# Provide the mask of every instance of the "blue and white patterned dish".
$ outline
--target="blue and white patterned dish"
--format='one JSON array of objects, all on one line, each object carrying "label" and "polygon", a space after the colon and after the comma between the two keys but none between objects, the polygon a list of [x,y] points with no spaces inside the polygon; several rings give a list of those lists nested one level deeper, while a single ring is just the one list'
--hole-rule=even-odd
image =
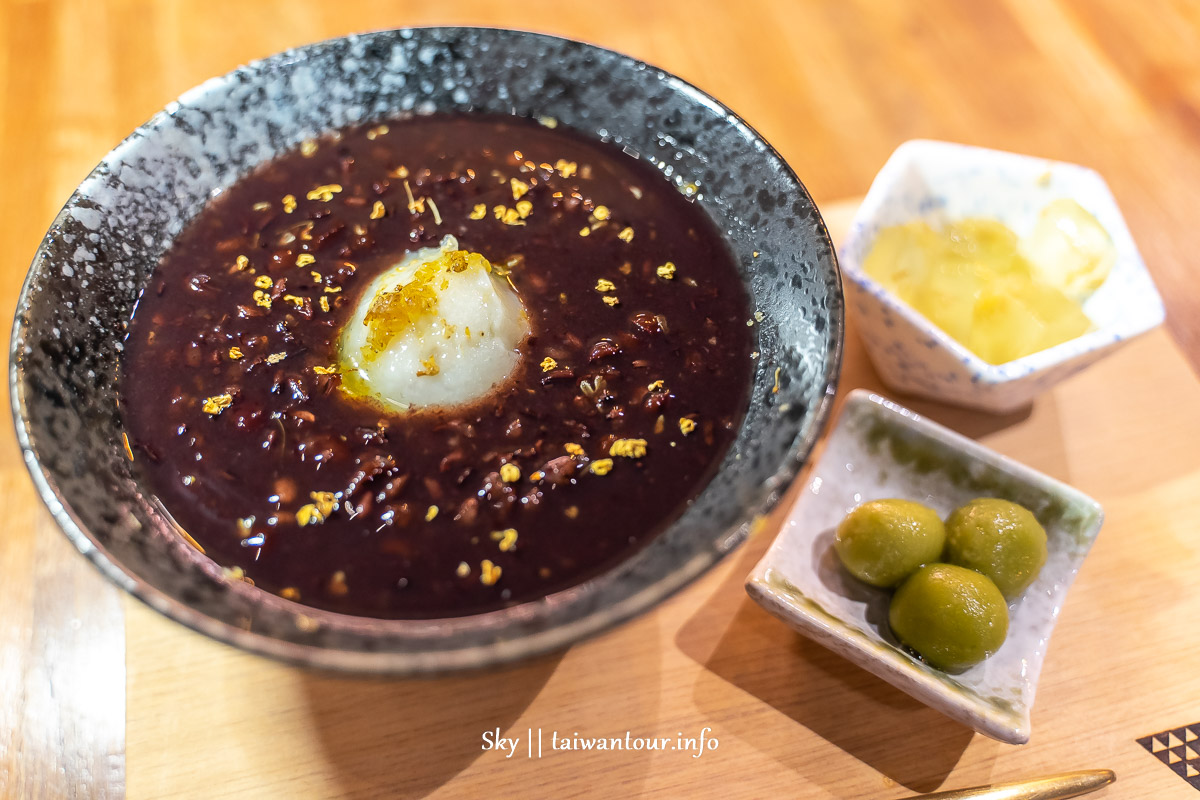
[{"label": "blue and white patterned dish", "polygon": [[[839,249],[849,303],[857,310],[860,335],[883,382],[895,390],[998,413],[1012,410],[1030,402],[1036,395],[1164,321],[1162,302],[1105,180],[1092,170],[1077,165],[970,146],[915,139],[900,146],[878,174]],[[1031,230],[1039,212],[1048,202],[1061,198],[1072,198],[1096,217],[1115,242],[1118,258],[1109,278],[1086,302],[1083,309],[1096,325],[1092,331],[1062,344],[1001,365],[989,364],[976,356],[862,271],[862,264],[880,229],[920,218],[934,225],[974,215],[998,219],[1020,235]]]},{"label": "blue and white patterned dish", "polygon": [[[1000,741],[1019,744],[1030,739],[1030,713],[1044,656],[1068,590],[1101,527],[1104,513],[1094,499],[876,395],[858,389],[850,394],[818,464],[773,544],[747,580],[746,589],[756,601],[797,630],[959,722]],[[1034,583],[1009,606],[1010,624],[1006,641],[996,654],[962,673],[951,675],[927,666],[898,645],[887,624],[890,593],[858,582],[843,569],[832,547],[836,526],[850,509],[868,500],[896,497],[924,503],[946,517],[954,508],[980,496],[1000,497],[1022,504],[1035,514],[1048,533],[1048,560]]]}]

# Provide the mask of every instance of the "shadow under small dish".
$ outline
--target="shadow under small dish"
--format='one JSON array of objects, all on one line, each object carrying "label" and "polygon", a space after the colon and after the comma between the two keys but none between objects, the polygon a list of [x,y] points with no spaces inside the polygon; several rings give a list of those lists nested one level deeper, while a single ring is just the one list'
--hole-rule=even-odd
[{"label": "shadow under small dish", "polygon": [[[842,309],[839,273],[823,221],[801,183],[774,151],[731,111],[668,73],[600,48],[546,36],[493,29],[427,28],[350,36],[278,54],[201,85],[167,107],[111,152],[68,201],[35,257],[20,300],[13,333],[10,379],[18,439],[40,494],[71,541],[111,579],[164,614],[226,642],[302,663],[359,671],[428,673],[500,663],[559,648],[642,612],[695,578],[745,539],[753,519],[771,509],[804,461],[824,422],[841,361]],[[177,462],[163,481],[147,480],[145,460],[164,455],[124,425],[116,380],[123,358],[148,342],[125,337],[158,264],[204,210],[238,194],[238,181],[260,166],[346,128],[385,135],[379,126],[404,117],[430,119],[444,115],[515,116],[532,130],[569,129],[585,147],[607,147],[708,219],[748,304],[743,330],[749,393],[707,471],[691,469],[692,498],[649,526],[636,547],[538,592],[482,599],[497,566],[442,558],[448,580],[469,578],[478,598],[455,610],[440,606],[426,619],[415,609],[367,613],[342,603],[347,575],[332,574],[322,599],[314,586],[292,593],[283,578],[263,581],[276,595],[243,580],[252,564],[204,554],[186,533],[199,517],[174,518],[162,486],[195,486],[197,476]],[[230,341],[204,355],[211,384],[187,389],[197,413],[190,425],[248,426],[264,437],[278,425],[222,382],[221,370],[253,364],[282,373],[277,389],[297,399],[329,382],[328,352],[307,351],[294,330],[273,329],[290,346],[260,350]],[[310,321],[338,309],[335,273],[346,264],[314,264],[291,253],[285,290],[261,253],[228,252],[228,270],[258,270],[244,285],[247,320],[272,305]],[[361,199],[361,225],[417,210],[438,224],[433,190],[389,162],[396,185],[379,196],[379,209],[348,179],[310,189],[312,196],[262,198],[277,223],[327,195]],[[464,244],[483,251],[541,211],[517,184],[533,183],[513,173],[499,216],[488,200],[482,216],[452,222]],[[306,481],[286,508],[306,536],[343,501],[331,487]],[[594,203],[583,210],[589,236],[615,251],[626,242]],[[416,478],[411,520],[447,526],[453,515],[434,508]],[[293,236],[323,236],[321,211],[311,211]],[[231,534],[251,549],[259,543],[259,516]],[[199,297],[223,283],[193,275],[181,285]],[[413,230],[408,246],[435,245],[442,232]],[[515,535],[481,544],[511,556]],[[609,306],[622,316],[635,313],[632,293]],[[321,378],[293,385],[284,372],[298,368]],[[496,234],[473,243],[464,241],[475,222]],[[613,290],[596,286],[585,294],[598,307]],[[664,283],[682,287],[689,265],[677,264],[678,274]],[[534,379],[555,372],[527,362]],[[364,162],[375,145],[368,134],[361,144]],[[292,446],[305,427],[289,420]],[[186,342],[164,335],[173,350],[187,351]],[[371,496],[399,490],[388,479]],[[147,386],[157,377],[146,363],[141,372]],[[615,259],[611,284],[626,279]],[[520,469],[523,481],[534,476],[533,463]],[[496,245],[494,260],[513,251]],[[691,433],[672,416],[679,436]]]},{"label": "shadow under small dish", "polygon": [[[959,722],[1000,741],[1021,745],[1030,739],[1030,713],[1050,636],[1071,584],[1100,529],[1104,514],[1097,503],[1074,489],[1003,456],[870,392],[856,390],[850,394],[817,466],[774,543],[746,581],[747,591],[759,604],[797,630]],[[986,496],[1007,499],[1029,508],[1047,531],[1048,558],[1036,580],[1009,605],[1009,634],[997,653],[961,673],[949,674],[928,666],[897,642],[888,625],[889,592],[860,583],[841,566],[833,546],[836,527],[848,511],[865,501],[893,497],[921,502],[944,516],[973,498]]]}]

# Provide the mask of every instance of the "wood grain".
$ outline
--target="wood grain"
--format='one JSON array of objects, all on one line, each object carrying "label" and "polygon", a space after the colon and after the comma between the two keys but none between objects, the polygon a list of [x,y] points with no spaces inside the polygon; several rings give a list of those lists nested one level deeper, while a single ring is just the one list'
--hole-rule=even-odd
[{"label": "wood grain", "polygon": [[[123,612],[117,592],[72,549],[37,499],[16,445],[12,425],[0,425],[0,495],[6,507],[0,534],[0,798],[122,797],[124,789],[125,655]],[[113,92],[98,75],[76,76],[73,53],[86,47],[87,30],[75,28],[61,13],[43,3],[0,4],[0,152],[4,187],[0,192],[0,292],[3,318],[11,318],[28,263],[54,214],[104,150],[127,133],[125,122],[117,119],[103,100]],[[9,405],[5,380],[3,407]]]},{"label": "wood grain", "polygon": [[[882,2],[860,0],[525,3],[278,0],[0,0],[0,298],[9,313],[36,244],[72,188],[113,144],[181,92],[248,59],[355,30],[422,24],[478,24],[528,28],[594,41],[667,67],[733,106],[782,152],[821,203],[862,194],[892,149],[910,137],[942,138],[1069,160],[1096,167],[1108,180],[1167,302],[1168,328],[1069,381],[1019,416],[990,418],[920,403],[919,409],[1098,496],[1109,512],[1106,527],[1071,596],[1046,663],[1030,747],[1016,750],[973,736],[811,644],[794,638],[744,599],[739,583],[767,542],[755,540],[712,574],[653,613],[565,654],[494,674],[420,683],[352,680],[296,671],[207,642],[128,603],[128,738],[122,763],[125,625],[115,594],[58,536],[34,497],[9,430],[0,431],[0,492],[9,507],[0,541],[0,796],[119,796],[127,768],[129,796],[401,796],[641,794],[759,796],[773,788],[804,797],[902,794],[1087,766],[1115,767],[1120,797],[1174,797],[1192,791],[1131,739],[1200,719],[1194,673],[1197,646],[1186,625],[1199,609],[1189,594],[1200,545],[1188,519],[1198,492],[1195,368],[1200,364],[1200,300],[1190,259],[1200,248],[1200,228],[1190,218],[1200,198],[1200,3],[1168,0],[1037,0]],[[532,762],[477,750],[485,727],[669,736],[707,725],[722,747],[695,760],[655,754],[567,754]],[[874,376],[851,336],[843,386],[874,385]]]}]

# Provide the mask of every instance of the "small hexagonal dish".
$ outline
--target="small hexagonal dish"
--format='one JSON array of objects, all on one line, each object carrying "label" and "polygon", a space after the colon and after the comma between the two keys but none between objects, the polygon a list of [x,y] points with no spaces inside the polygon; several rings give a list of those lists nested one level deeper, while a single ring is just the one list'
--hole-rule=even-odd
[{"label": "small hexagonal dish", "polygon": [[[1030,737],[1030,711],[1049,638],[1071,584],[1102,525],[1103,511],[1095,501],[1059,481],[1037,472],[875,394],[858,389],[850,394],[822,455],[776,540],[746,581],[746,590],[755,601],[787,624],[928,705],[983,734],[1007,743],[1024,744]],[[945,516],[958,506],[980,496],[1002,497],[1030,508],[1048,533],[1048,560],[1033,584],[1009,605],[1010,624],[1006,641],[995,655],[961,673],[951,674],[930,667],[897,642],[887,623],[891,593],[859,582],[843,569],[833,547],[836,526],[850,509],[867,500],[895,497],[922,502]]]},{"label": "small hexagonal dish", "polygon": [[[915,140],[900,145],[877,175],[838,252],[849,303],[858,311],[858,328],[871,359],[884,383],[895,390],[998,413],[1020,408],[1055,383],[1096,361],[1131,339],[1163,323],[1163,304],[1107,184],[1095,171],[1077,165],[982,148],[935,141]],[[966,217],[996,218],[1021,236],[1031,231],[1040,211],[1054,199],[1071,198],[1090,212],[1111,235],[1118,257],[1108,278],[1084,303],[1083,309],[1095,327],[1081,336],[1045,350],[999,365],[985,362],[862,271],[862,264],[881,228],[921,219],[936,227]]]}]

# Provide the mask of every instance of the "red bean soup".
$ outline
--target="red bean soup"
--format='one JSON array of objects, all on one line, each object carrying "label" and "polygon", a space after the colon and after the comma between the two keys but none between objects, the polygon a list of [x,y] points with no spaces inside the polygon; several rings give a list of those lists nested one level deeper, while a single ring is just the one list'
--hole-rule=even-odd
[{"label": "red bean soup", "polygon": [[[355,127],[310,142],[261,166],[213,199],[185,228],[154,271],[131,319],[121,367],[120,406],[132,450],[149,486],[185,533],[233,577],[308,606],[369,618],[434,618],[480,613],[544,597],[609,569],[668,526],[703,488],[733,439],[749,400],[754,322],[746,291],[730,252],[706,213],[651,163],[545,120],[478,114],[436,114]],[[342,332],[374,280],[419,248],[436,247],[449,234],[463,253],[478,254],[520,300],[531,332],[519,343],[517,365],[485,394],[451,406],[394,408],[365,396],[338,359]]]}]

